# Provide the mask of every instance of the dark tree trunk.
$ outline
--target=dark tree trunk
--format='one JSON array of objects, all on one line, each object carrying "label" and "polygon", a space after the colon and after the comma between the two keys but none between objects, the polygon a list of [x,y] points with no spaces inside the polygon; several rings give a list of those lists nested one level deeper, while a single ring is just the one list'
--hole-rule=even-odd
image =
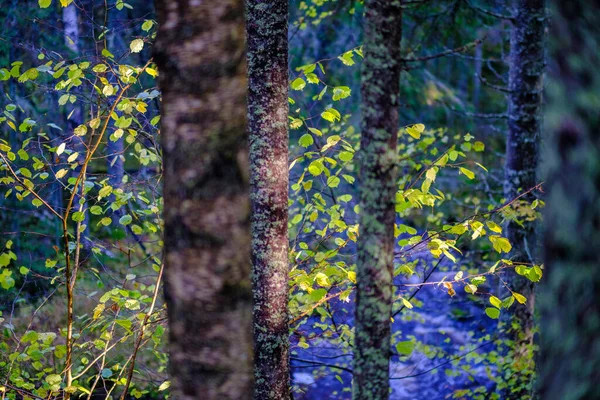
[{"label": "dark tree trunk", "polygon": [[252,271],[254,306],[255,384],[254,399],[259,400],[281,400],[290,398],[289,344],[288,321],[288,233],[287,229],[288,211],[288,71],[288,0],[261,1],[257,0],[246,0],[247,22],[249,95],[248,100],[248,111],[250,158],[252,256],[253,266]]},{"label": "dark tree trunk", "polygon": [[600,253],[598,247],[600,240],[600,114],[598,110],[600,87],[600,74],[598,68],[600,49],[600,25],[590,16],[598,12],[600,2],[579,0],[569,1],[553,0],[550,82],[548,86],[548,114],[549,126],[545,158],[550,167],[547,189],[547,205],[545,217],[545,275],[542,281],[538,305],[541,315],[540,395],[545,400],[600,399],[600,356],[598,342],[600,331]]},{"label": "dark tree trunk", "polygon": [[[539,157],[539,143],[542,127],[542,102],[543,80],[545,68],[545,39],[546,19],[545,0],[516,0],[510,41],[509,104],[508,133],[506,147],[504,194],[508,201],[538,185],[537,172]],[[514,342],[515,356],[517,360],[517,373],[513,378],[519,378],[513,385],[513,394],[520,398],[530,391],[529,385],[531,378],[525,371],[531,371],[533,362],[532,351],[535,295],[533,283],[525,277],[512,272],[507,278],[510,289],[525,296],[528,300],[524,305],[516,304],[514,310],[514,322],[520,326],[517,330],[509,326],[509,335]],[[511,259],[516,262],[531,264],[538,264],[536,256],[537,241],[536,236],[536,221],[526,216],[517,215],[523,226],[509,220],[505,235],[512,244]],[[531,203],[536,197],[536,190],[520,198],[520,202]],[[523,387],[519,391],[515,386]]]},{"label": "dark tree trunk", "polygon": [[362,133],[360,153],[360,206],[361,212],[360,235],[357,251],[357,279],[355,343],[353,383],[353,399],[386,399],[389,395],[390,323],[392,303],[392,289],[394,246],[395,196],[397,189],[397,133],[399,125],[398,109],[399,105],[400,51],[402,11],[400,1],[380,0],[366,0],[365,5],[364,59],[362,69]]},{"label": "dark tree trunk", "polygon": [[156,4],[159,27],[155,52],[160,71],[160,87],[162,91],[162,139],[164,160],[165,288],[170,334],[170,370],[173,399],[249,399],[252,395],[252,360],[250,254],[248,175],[249,166],[246,132],[246,77],[244,26],[244,8],[242,0],[199,1],[187,0],[158,0]]}]

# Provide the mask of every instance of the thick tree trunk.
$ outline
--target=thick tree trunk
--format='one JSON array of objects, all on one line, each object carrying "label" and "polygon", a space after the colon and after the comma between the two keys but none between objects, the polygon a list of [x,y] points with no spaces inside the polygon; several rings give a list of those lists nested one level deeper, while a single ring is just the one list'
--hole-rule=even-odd
[{"label": "thick tree trunk", "polygon": [[360,153],[360,206],[361,212],[360,235],[357,251],[357,275],[358,283],[356,299],[355,343],[353,383],[353,399],[386,399],[389,395],[390,323],[392,304],[392,288],[394,249],[395,194],[397,190],[397,133],[399,126],[398,110],[399,106],[400,51],[402,11],[399,0],[366,0],[365,5],[364,59],[362,69],[362,133]]},{"label": "thick tree trunk", "polygon": [[547,205],[545,217],[545,275],[542,281],[538,305],[541,315],[540,395],[545,400],[600,399],[600,348],[597,343],[600,332],[600,253],[598,247],[600,240],[600,114],[598,110],[600,87],[600,74],[598,70],[598,55],[600,51],[600,25],[591,16],[599,10],[600,2],[579,0],[569,1],[554,0],[551,53],[550,83],[548,87],[548,118],[550,127],[545,156],[550,168],[547,189]]},{"label": "thick tree trunk", "polygon": [[259,400],[280,400],[290,398],[289,344],[288,319],[288,233],[287,229],[288,211],[288,71],[288,0],[275,0],[267,2],[256,0],[246,0],[247,11],[248,71],[249,82],[248,113],[251,170],[250,175],[252,212],[251,220],[253,269],[252,273],[254,305],[255,383],[254,399]]},{"label": "thick tree trunk", "polygon": [[[545,68],[545,35],[546,19],[545,0],[516,0],[510,44],[511,58],[509,77],[509,113],[505,171],[504,194],[507,199],[512,199],[537,185],[537,172],[539,157],[539,143],[542,127],[542,102],[543,80]],[[523,377],[517,385],[522,385],[522,390],[512,393],[519,398],[529,391],[527,387],[531,376],[525,376],[526,369],[531,371],[534,316],[535,295],[532,282],[523,276],[512,273],[507,278],[509,286],[512,290],[525,296],[527,300],[525,305],[517,304],[514,313],[514,321],[519,325],[519,329],[509,328],[509,334],[514,343],[517,362],[515,369],[524,371]],[[507,223],[506,236],[512,244],[511,259],[516,262],[536,264],[536,221],[519,216],[522,226],[513,221]],[[536,198],[536,192],[532,191],[520,200],[529,203]]]},{"label": "thick tree trunk", "polygon": [[252,360],[250,258],[248,175],[249,166],[246,133],[246,77],[244,27],[244,8],[242,0],[199,1],[189,0],[160,0],[156,2],[159,27],[155,52],[160,71],[160,87],[162,91],[162,140],[164,157],[165,289],[170,331],[170,371],[172,383],[172,397],[176,399],[249,399],[252,395]]}]

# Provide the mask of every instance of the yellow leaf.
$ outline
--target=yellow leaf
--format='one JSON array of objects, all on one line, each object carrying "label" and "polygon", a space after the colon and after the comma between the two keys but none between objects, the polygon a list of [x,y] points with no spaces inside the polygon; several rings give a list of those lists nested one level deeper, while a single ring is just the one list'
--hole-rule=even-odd
[{"label": "yellow leaf", "polygon": [[62,169],[58,171],[57,171],[55,175],[57,179],[59,179],[63,177],[67,174],[68,170],[66,169]]}]

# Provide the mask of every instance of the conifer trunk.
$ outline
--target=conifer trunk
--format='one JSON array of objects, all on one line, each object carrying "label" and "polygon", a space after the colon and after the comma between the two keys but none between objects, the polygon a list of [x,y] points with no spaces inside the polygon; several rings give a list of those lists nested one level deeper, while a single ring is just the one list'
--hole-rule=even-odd
[{"label": "conifer trunk", "polygon": [[357,251],[357,282],[353,379],[353,396],[354,400],[389,398],[390,325],[392,302],[392,289],[394,246],[395,196],[397,189],[397,134],[399,126],[399,110],[400,50],[402,11],[399,0],[366,0],[365,4],[364,31],[364,59],[362,69],[362,128],[360,155],[360,208],[361,212],[360,233]]},{"label": "conifer trunk", "polygon": [[600,74],[598,68],[598,55],[600,51],[600,25],[590,16],[598,12],[599,2],[582,0],[567,1],[553,0],[550,82],[548,88],[548,118],[550,127],[544,154],[550,169],[547,185],[547,200],[544,242],[545,275],[542,280],[538,305],[541,315],[540,395],[543,400],[583,400],[600,398],[600,356],[598,342],[600,331],[600,194],[600,115],[598,111],[600,87]]},{"label": "conifer trunk", "polygon": [[193,0],[158,0],[156,4],[159,27],[155,49],[156,60],[160,70],[160,86],[162,93],[162,125],[161,132],[164,158],[165,290],[169,321],[171,390],[173,399],[249,399],[252,395],[252,360],[250,258],[248,171],[249,167],[246,130],[246,76],[244,26],[244,8],[242,0],[197,1]]},{"label": "conifer trunk", "polygon": [[254,314],[255,382],[254,399],[259,400],[281,400],[290,398],[290,384],[288,314],[288,183],[288,7],[287,0],[262,1],[258,0],[246,0],[248,55],[248,114],[250,153],[251,216]]}]

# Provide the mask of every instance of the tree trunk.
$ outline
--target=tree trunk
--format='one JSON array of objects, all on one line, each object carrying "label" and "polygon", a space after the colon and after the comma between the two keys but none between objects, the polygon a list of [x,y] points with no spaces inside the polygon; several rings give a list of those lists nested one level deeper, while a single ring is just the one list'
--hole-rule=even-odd
[{"label": "tree trunk", "polygon": [[255,384],[254,399],[259,400],[281,400],[290,398],[289,343],[288,320],[288,233],[287,229],[288,211],[288,71],[288,0],[275,0],[268,2],[256,0],[247,0],[248,75],[249,79],[248,117],[250,152],[251,216],[254,312]]},{"label": "tree trunk", "polygon": [[364,59],[362,69],[362,122],[360,185],[360,208],[361,212],[360,233],[357,250],[357,276],[358,282],[356,298],[355,344],[353,375],[353,399],[386,399],[389,395],[390,323],[392,304],[392,289],[394,246],[395,196],[397,189],[397,133],[399,126],[398,110],[399,106],[400,50],[402,11],[400,1],[380,0],[366,0],[365,5]]},{"label": "tree trunk", "polygon": [[[506,154],[504,194],[507,201],[538,185],[537,174],[539,155],[539,143],[542,127],[542,97],[545,62],[544,48],[546,23],[545,0],[516,0],[510,43],[509,102],[508,134],[506,145]],[[519,385],[523,389],[512,393],[519,398],[530,392],[528,388],[531,378],[525,371],[531,371],[533,361],[532,352],[535,296],[533,284],[530,280],[513,272],[507,276],[508,284],[513,291],[523,295],[528,299],[525,305],[516,304],[514,311],[514,322],[520,326],[516,329],[509,326],[509,337],[513,340],[516,360],[515,371],[523,371],[522,378],[512,386]],[[512,244],[511,259],[515,262],[531,264],[539,264],[536,259],[536,221],[527,216],[517,215],[523,226],[511,220],[507,225],[505,235]],[[521,198],[520,202],[530,204],[536,197],[536,192],[533,191]]]},{"label": "tree trunk", "polygon": [[600,356],[598,342],[600,331],[600,253],[597,248],[600,241],[600,115],[598,111],[600,87],[600,74],[598,70],[598,55],[600,51],[600,25],[590,15],[597,13],[600,2],[579,0],[569,1],[554,0],[551,53],[551,83],[548,87],[548,118],[550,126],[545,155],[550,171],[547,185],[547,204],[545,218],[545,275],[542,281],[538,305],[541,315],[540,395],[545,400],[555,400],[600,399]]},{"label": "tree trunk", "polygon": [[250,258],[248,175],[249,166],[246,132],[246,78],[243,1],[238,0],[204,1],[184,0],[160,0],[156,2],[159,25],[155,54],[160,70],[160,86],[162,93],[162,138],[164,162],[164,194],[165,296],[168,312],[170,336],[170,371],[172,383],[172,397],[176,399],[250,399],[252,394],[252,360]]}]

